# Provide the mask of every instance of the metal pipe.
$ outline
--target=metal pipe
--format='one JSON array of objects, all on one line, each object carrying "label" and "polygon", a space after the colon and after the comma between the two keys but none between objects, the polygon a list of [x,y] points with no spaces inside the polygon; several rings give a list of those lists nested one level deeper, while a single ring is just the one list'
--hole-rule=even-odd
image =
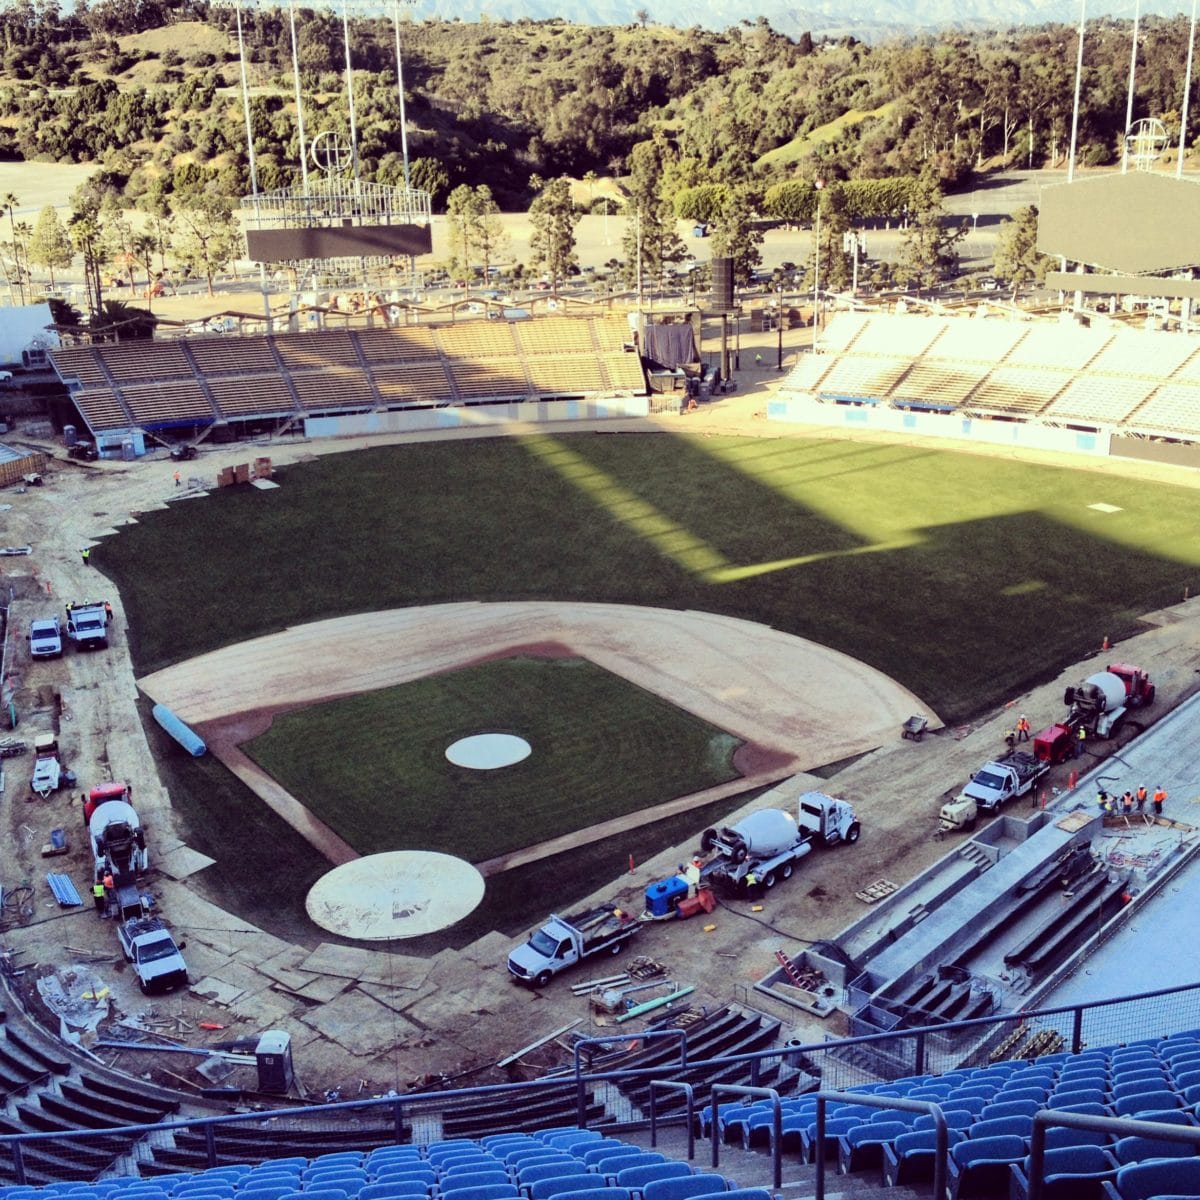
[{"label": "metal pipe", "polygon": [[1132,34],[1132,42],[1127,93],[1127,102],[1125,132],[1123,143],[1122,169],[1123,174],[1127,172],[1129,148],[1128,143],[1132,122],[1139,27],[1140,19],[1140,0],[1135,0],[1135,13]]},{"label": "metal pipe", "polygon": [[246,131],[248,157],[251,180],[252,195],[257,197],[258,191],[255,150],[248,92],[248,79],[245,54],[240,0],[234,4],[235,12],[244,116]]},{"label": "metal pipe", "polygon": [[625,1013],[617,1015],[615,1019],[618,1024],[655,1010],[695,991],[695,986],[689,986],[667,995],[653,999],[630,1009]]}]

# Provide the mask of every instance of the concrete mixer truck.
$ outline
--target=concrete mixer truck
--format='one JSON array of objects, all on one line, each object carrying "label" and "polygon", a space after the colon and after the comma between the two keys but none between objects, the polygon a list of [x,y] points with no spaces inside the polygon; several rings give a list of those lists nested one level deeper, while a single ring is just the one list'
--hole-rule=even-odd
[{"label": "concrete mixer truck", "polygon": [[1146,672],[1130,664],[1114,663],[1106,667],[1105,671],[1090,675],[1081,685],[1066,688],[1064,702],[1069,708],[1066,724],[1076,729],[1084,727],[1090,735],[1101,738],[1115,735],[1129,710],[1147,706],[1154,702],[1155,688]]},{"label": "concrete mixer truck", "polygon": [[94,858],[95,880],[102,880],[111,874],[117,916],[122,920],[142,916],[144,907],[137,880],[148,868],[148,852],[138,814],[126,799],[108,798],[93,808],[88,819],[88,830]]},{"label": "concrete mixer truck", "polygon": [[817,792],[806,792],[799,797],[796,816],[779,809],[763,809],[750,814],[734,825],[705,830],[701,839],[701,852],[712,856],[702,865],[700,878],[720,883],[731,889],[760,886],[769,890],[781,879],[789,878],[798,862],[818,843],[830,845],[855,843],[860,836],[861,826],[850,803]]}]

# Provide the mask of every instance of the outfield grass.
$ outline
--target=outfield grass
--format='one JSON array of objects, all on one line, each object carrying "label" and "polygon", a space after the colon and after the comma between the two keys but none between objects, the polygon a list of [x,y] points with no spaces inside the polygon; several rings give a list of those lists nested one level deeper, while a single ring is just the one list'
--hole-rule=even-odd
[{"label": "outfield grass", "polygon": [[[353,612],[459,600],[574,599],[706,610],[759,621],[850,653],[901,681],[953,722],[1008,698],[1133,627],[1139,614],[1198,590],[1200,492],[930,448],[801,438],[743,439],[577,434],[391,447],[325,458],[281,471],[279,491],[236,489],[145,516],[94,550],[92,560],[120,584],[135,662],[140,672],[294,624]],[[257,924],[290,937],[304,927],[303,894],[329,864],[216,763],[181,756],[151,722],[147,725],[190,844],[219,861],[196,878],[198,888]],[[495,927],[512,934],[612,879],[631,853],[641,860],[732,811],[734,800],[492,878],[480,910],[449,932],[403,945],[414,953],[465,943]],[[595,772],[576,766],[546,792],[519,798],[536,810],[536,840],[612,813],[613,797],[587,799],[593,816],[570,812]],[[372,772],[383,732],[365,716],[379,697],[351,714],[316,760],[339,759],[345,792],[355,791],[354,770]],[[409,766],[378,772],[384,802],[370,817],[362,806],[344,828],[356,844],[393,820],[392,800],[412,783]],[[467,720],[447,712],[421,730],[427,768]],[[307,741],[316,745],[315,709],[267,769],[285,776]],[[480,822],[470,836],[488,843],[469,857],[499,853],[503,833]],[[314,807],[353,803],[326,779],[326,801],[306,795]],[[504,717],[521,733],[529,719],[529,705]],[[437,843],[438,812],[431,812],[425,837]],[[481,691],[506,704],[507,683]],[[689,789],[665,782],[654,800]],[[1099,500],[1121,508],[1110,515],[1088,508]]]},{"label": "outfield grass", "polygon": [[[578,599],[714,611],[765,623],[852,654],[899,680],[955,722],[1048,677],[1109,637],[1128,634],[1140,613],[1178,600],[1198,583],[1200,493],[1167,485],[922,447],[801,438],[754,439],[578,434],[387,447],[326,458],[280,471],[281,491],[236,489],[145,516],[94,550],[92,560],[120,582],[136,666],[141,672],[296,623],[358,611],[459,600]],[[1121,506],[1113,515],[1088,509],[1097,500]]]},{"label": "outfield grass", "polygon": [[[267,732],[242,746],[248,754],[361,854],[407,848],[441,851],[477,862],[738,778],[731,761],[739,740],[579,657],[542,659],[518,656],[318,705],[277,717]],[[512,733],[527,739],[534,751],[524,761],[498,771],[458,768],[444,757],[449,743],[478,732]]]}]

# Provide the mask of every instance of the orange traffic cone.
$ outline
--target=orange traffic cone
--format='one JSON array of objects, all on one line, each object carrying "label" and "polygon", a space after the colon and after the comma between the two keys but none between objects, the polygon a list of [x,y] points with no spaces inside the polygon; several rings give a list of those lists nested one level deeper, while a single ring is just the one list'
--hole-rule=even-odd
[{"label": "orange traffic cone", "polygon": [[1105,635],[1102,646],[1102,651],[1109,651],[1111,647],[1109,637]]}]

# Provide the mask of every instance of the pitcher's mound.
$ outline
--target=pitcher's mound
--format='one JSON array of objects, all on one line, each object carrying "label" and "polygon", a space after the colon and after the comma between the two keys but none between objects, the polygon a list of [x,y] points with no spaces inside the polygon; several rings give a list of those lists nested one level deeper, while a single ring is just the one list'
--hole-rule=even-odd
[{"label": "pitcher's mound", "polygon": [[446,854],[418,851],[395,851],[371,855],[340,865],[315,882],[306,899],[307,913],[317,925],[341,936],[365,940],[409,939],[449,927],[476,909],[486,889],[483,877],[470,863]]}]

